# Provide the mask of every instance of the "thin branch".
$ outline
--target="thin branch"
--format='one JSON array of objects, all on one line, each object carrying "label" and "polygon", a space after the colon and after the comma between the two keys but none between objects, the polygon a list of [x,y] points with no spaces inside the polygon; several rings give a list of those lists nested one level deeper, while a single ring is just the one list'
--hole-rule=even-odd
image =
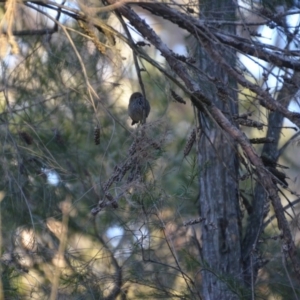
[{"label": "thin branch", "polygon": [[146,99],[146,96],[145,89],[141,74],[141,69],[138,62],[137,57],[136,45],[134,43],[133,39],[127,26],[123,19],[121,14],[116,10],[116,15],[122,25],[123,28],[126,34],[128,39],[129,45],[131,47],[133,54],[133,58],[136,71],[138,78],[139,83],[141,88],[144,99]]},{"label": "thin branch", "polygon": [[93,225],[95,234],[100,243],[103,245],[104,249],[108,252],[113,266],[115,270],[116,278],[114,282],[114,286],[110,291],[109,295],[108,295],[102,299],[107,300],[111,300],[116,299],[116,297],[120,294],[122,285],[123,285],[123,279],[122,268],[118,263],[118,262],[113,254],[113,252],[109,248],[99,233],[99,231],[97,227],[96,220],[97,219],[93,218]]},{"label": "thin branch", "polygon": [[[272,63],[281,67],[286,67],[295,70],[300,70],[300,64],[299,60],[292,61],[290,58],[287,58],[283,55],[277,54],[282,52],[282,49],[255,41],[246,39],[232,35],[225,34],[211,31],[213,30],[207,27],[205,22],[186,14],[182,13],[175,9],[171,8],[166,4],[162,3],[138,3],[136,4],[149,11],[153,14],[168,20],[182,28],[188,30],[192,35],[203,37],[204,33],[210,32],[213,36],[224,44],[232,47],[242,53],[250,55]],[[299,56],[299,51],[292,51],[293,55]],[[269,48],[274,51],[265,51]],[[290,56],[290,50],[286,54]]]},{"label": "thin branch", "polygon": [[[139,5],[154,14],[164,18],[185,29],[197,38],[204,48],[214,61],[218,62],[223,69],[240,84],[245,87],[256,93],[260,102],[260,104],[272,111],[278,111],[300,127],[300,114],[292,112],[273,99],[269,93],[257,85],[252,83],[243,76],[239,72],[229,65],[217,49],[218,44],[221,44],[217,34],[215,34],[205,26],[201,24],[194,18],[186,15],[174,9],[172,9],[165,4],[155,4],[154,7],[151,3],[141,4]],[[278,56],[274,61],[270,60],[266,60],[275,64],[275,62],[280,63],[280,67],[287,67],[296,70],[300,70],[300,64],[299,59],[292,64],[285,63],[284,57]],[[253,46],[253,55],[259,50]],[[272,53],[266,52],[266,57],[272,57]],[[125,7],[120,9],[125,10]],[[224,41],[221,42],[225,45]]]},{"label": "thin branch", "polygon": [[134,11],[127,7],[122,7],[118,9],[120,13],[126,17],[135,28],[157,48],[166,59],[170,66],[184,82],[194,96],[192,99],[194,105],[200,110],[211,114],[213,118],[232,138],[238,142],[252,164],[256,167],[256,171],[263,186],[268,192],[269,198],[271,199],[276,215],[280,229],[282,229],[284,237],[284,241],[290,258],[293,264],[295,271],[300,281],[300,267],[296,252],[296,248],[286,219],[282,210],[282,205],[277,192],[277,187],[273,182],[271,176],[264,166],[260,158],[246,136],[227,119],[224,115],[203,92],[199,84],[192,79],[190,75],[179,60],[175,56],[173,52],[164,44],[160,38],[148,24],[137,15]]},{"label": "thin branch", "polygon": [[[283,210],[284,211],[285,211],[290,208],[291,208],[297,204],[300,203],[300,198],[299,198],[297,199],[296,199],[282,208]],[[265,223],[264,221],[263,228],[266,228],[276,217],[275,213],[274,215],[272,215]]]}]

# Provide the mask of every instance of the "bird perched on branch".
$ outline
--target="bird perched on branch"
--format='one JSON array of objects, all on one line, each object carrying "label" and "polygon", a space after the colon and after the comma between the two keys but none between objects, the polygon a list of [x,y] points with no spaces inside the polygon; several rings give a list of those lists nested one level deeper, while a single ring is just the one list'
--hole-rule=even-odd
[{"label": "bird perched on branch", "polygon": [[150,112],[150,105],[147,99],[145,99],[143,95],[139,92],[136,92],[131,95],[129,102],[128,109],[128,113],[132,121],[131,125],[141,122],[142,124],[145,123],[146,119],[148,116]]}]

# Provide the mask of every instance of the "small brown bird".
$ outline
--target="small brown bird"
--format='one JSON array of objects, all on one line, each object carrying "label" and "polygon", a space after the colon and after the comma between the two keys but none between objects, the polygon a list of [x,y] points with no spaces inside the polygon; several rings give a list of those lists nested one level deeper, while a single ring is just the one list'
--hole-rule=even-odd
[{"label": "small brown bird", "polygon": [[129,102],[128,109],[128,113],[132,121],[131,125],[141,122],[141,123],[145,122],[150,112],[150,105],[147,99],[146,100],[140,92],[136,92],[131,95]]}]

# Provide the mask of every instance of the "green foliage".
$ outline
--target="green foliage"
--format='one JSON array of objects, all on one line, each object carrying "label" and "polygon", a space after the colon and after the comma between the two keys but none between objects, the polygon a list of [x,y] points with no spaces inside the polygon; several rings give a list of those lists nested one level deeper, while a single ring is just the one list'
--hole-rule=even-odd
[{"label": "green foliage", "polygon": [[[1,141],[1,189],[6,194],[1,204],[3,248],[5,258],[2,281],[6,298],[28,297],[32,293],[46,299],[53,288],[53,282],[58,275],[58,295],[76,299],[85,297],[92,298],[106,298],[118,284],[118,268],[123,273],[120,287],[129,297],[168,298],[175,294],[185,298],[186,289],[180,265],[174,268],[175,251],[166,241],[166,228],[178,227],[180,223],[174,222],[174,216],[196,216],[198,212],[193,209],[197,193],[197,172],[195,156],[184,160],[182,155],[187,130],[180,126],[174,131],[166,119],[178,120],[177,114],[171,112],[181,104],[168,101],[161,96],[165,84],[171,84],[148,67],[148,73],[144,75],[147,95],[153,106],[151,120],[146,125],[146,138],[140,137],[141,128],[131,128],[126,124],[127,116],[126,108],[120,100],[117,88],[122,79],[113,74],[114,85],[107,83],[103,74],[106,69],[114,66],[115,61],[110,62],[88,44],[87,39],[76,33],[71,33],[72,39],[84,65],[85,71],[68,39],[61,30],[45,42],[45,38],[23,37],[19,61],[6,66],[1,79],[6,88],[3,94],[0,117],[2,121],[0,135]],[[118,200],[118,208],[106,207],[94,218],[89,211],[104,199],[103,187],[111,177],[115,168],[128,160],[128,151],[137,138],[145,149],[142,155],[137,152],[138,168],[131,166],[121,181],[113,183],[108,191]],[[68,228],[63,268],[57,261],[63,237],[61,233],[64,227]],[[93,139],[95,126],[100,126],[100,145],[95,145]],[[108,229],[118,227],[119,237],[108,237]],[[187,267],[189,272],[195,272],[197,265]],[[160,287],[153,285],[153,274],[157,274],[155,281]],[[181,287],[175,291],[174,286],[179,280]],[[67,213],[69,219],[67,223],[62,220]],[[27,281],[32,282],[28,287],[22,284]],[[133,81],[132,84],[136,90],[137,83]],[[153,121],[160,117],[163,121]],[[172,159],[172,165],[168,163]]]},{"label": "green foliage", "polygon": [[[41,35],[24,35],[19,38],[20,53],[1,61],[0,132],[1,146],[0,183],[2,270],[1,277],[5,299],[49,299],[200,299],[203,270],[208,270],[240,299],[250,298],[252,291],[257,298],[278,297],[289,299],[300,292],[295,287],[295,274],[288,276],[277,244],[268,240],[272,234],[267,230],[264,245],[261,250],[271,261],[262,271],[253,290],[246,289],[238,278],[227,274],[219,274],[203,261],[201,250],[201,235],[199,223],[199,198],[203,191],[199,190],[199,176],[216,165],[214,161],[206,161],[199,167],[199,152],[195,146],[200,140],[192,105],[175,102],[171,95],[171,89],[189,103],[179,81],[173,81],[143,60],[138,62],[145,70],[141,74],[147,97],[152,107],[147,124],[130,128],[127,107],[130,94],[141,89],[132,58],[132,53],[121,40],[107,42],[103,29],[88,27],[104,46],[105,52],[99,52],[91,36],[72,21],[60,21],[66,27]],[[257,95],[239,86],[240,114],[254,110],[252,117],[267,123],[266,111],[255,103]],[[216,80],[199,71],[197,64],[191,60],[188,64],[190,73],[202,83],[201,87],[208,94],[217,92]],[[239,185],[251,206],[253,202],[253,187],[257,178],[253,176]],[[104,27],[111,15],[110,11],[95,13],[90,11],[91,18],[97,17]],[[183,154],[193,129],[198,135],[188,155]],[[241,220],[244,225],[249,212],[241,203],[245,218]],[[247,135],[257,134],[257,129],[244,129]],[[214,126],[216,122],[210,118],[206,125]],[[96,127],[100,143],[94,141]],[[219,21],[223,18],[218,12],[213,12]],[[241,173],[248,173],[244,164],[240,169]],[[160,67],[160,57],[152,53]],[[208,223],[212,230],[216,230],[215,224]],[[263,6],[269,7],[271,3],[263,2]],[[145,54],[153,50],[145,48]],[[215,2],[217,8],[222,1]],[[211,66],[206,62],[208,72]],[[199,5],[192,2],[190,7]]]}]

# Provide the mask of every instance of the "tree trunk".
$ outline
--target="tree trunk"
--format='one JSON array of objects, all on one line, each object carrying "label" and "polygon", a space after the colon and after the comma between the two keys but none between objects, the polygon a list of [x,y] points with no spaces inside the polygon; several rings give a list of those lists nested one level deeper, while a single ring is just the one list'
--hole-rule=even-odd
[{"label": "tree trunk", "polygon": [[[238,155],[236,143],[225,133],[203,112],[199,112],[199,119],[201,134],[199,141],[200,189],[200,214],[203,219],[201,230],[202,234],[202,249],[203,265],[202,274],[204,299],[239,299],[238,291],[242,284],[241,238],[240,227],[240,218],[238,192]],[[238,113],[236,83],[228,77],[218,64],[210,59],[210,55],[200,47],[199,56],[199,67],[204,73],[215,79],[213,84],[204,77],[198,79],[203,81],[203,88],[213,96],[215,104],[228,116]],[[208,0],[200,2],[200,19],[227,20],[235,20],[235,6],[231,0],[216,1]],[[216,44],[216,48],[231,65],[235,65],[235,53]],[[231,33],[235,33],[235,27],[229,27],[222,29]]]}]

